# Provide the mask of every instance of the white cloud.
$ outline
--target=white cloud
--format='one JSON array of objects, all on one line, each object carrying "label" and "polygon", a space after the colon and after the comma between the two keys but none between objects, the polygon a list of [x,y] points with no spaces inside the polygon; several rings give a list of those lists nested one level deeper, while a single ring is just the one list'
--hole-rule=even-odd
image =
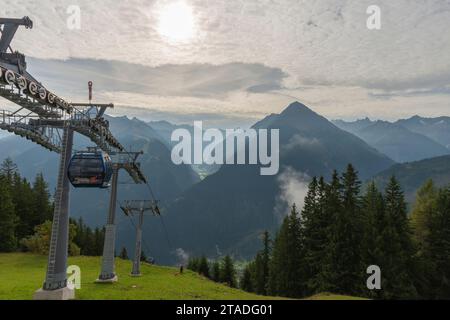
[{"label": "white cloud", "polygon": [[304,205],[304,199],[307,195],[310,178],[307,174],[297,171],[291,167],[285,167],[281,173],[277,176],[277,180],[279,187],[279,194],[276,201],[274,212],[280,222],[289,212],[293,204],[296,204],[298,211],[300,212]]},{"label": "white cloud", "polygon": [[[382,30],[373,32],[366,28],[366,8],[374,2],[370,0],[277,0],[182,0],[192,8],[195,33],[191,40],[180,43],[170,42],[158,33],[160,10],[172,0],[140,0],[118,1],[63,0],[56,3],[49,0],[3,0],[0,9],[0,16],[17,17],[28,15],[36,22],[34,30],[19,30],[13,43],[14,47],[27,55],[43,59],[59,59],[80,58],[125,61],[152,67],[181,64],[186,65],[195,64],[224,65],[237,62],[248,64],[260,64],[279,70],[289,75],[282,80],[285,89],[279,90],[270,82],[255,83],[250,92],[235,83],[240,81],[220,72],[208,78],[200,77],[202,89],[209,80],[217,84],[217,78],[231,79],[229,84],[220,82],[221,90],[228,86],[234,90],[225,96],[203,99],[204,104],[216,99],[222,113],[242,112],[258,116],[266,111],[277,112],[294,99],[303,101],[329,117],[356,117],[367,115],[383,118],[419,113],[423,115],[448,114],[449,95],[435,88],[445,88],[450,83],[450,39],[447,34],[450,24],[450,2],[446,0],[411,1],[407,0],[378,0],[382,15]],[[170,101],[171,105],[198,95],[195,70],[190,70],[183,81],[175,84],[190,97],[168,97],[165,91],[145,93],[150,97],[146,105],[159,103],[158,96]],[[66,28],[67,7],[74,4],[81,7],[81,30],[70,30]],[[411,90],[431,92],[425,98],[408,95]],[[397,96],[379,99],[387,91],[395,91]]]},{"label": "white cloud", "polygon": [[189,260],[189,255],[185,250],[181,248],[177,248],[175,251],[176,257],[177,255],[178,263],[179,264],[185,266],[186,266]]},{"label": "white cloud", "polygon": [[[24,52],[34,57],[67,59],[73,57],[128,61],[151,66],[174,63],[206,63],[221,64],[239,61],[249,63],[262,63],[285,70],[292,75],[291,83],[369,85],[379,87],[395,85],[400,87],[413,85],[416,81],[422,84],[437,82],[448,82],[450,70],[450,42],[446,32],[450,24],[450,2],[437,0],[412,3],[408,0],[389,1],[385,0],[377,1],[382,11],[382,30],[370,31],[365,27],[367,18],[366,9],[373,2],[364,0],[314,1],[285,0],[273,1],[185,0],[193,8],[197,29],[196,35],[190,44],[172,45],[158,34],[158,13],[167,1],[132,0],[127,2],[112,0],[97,1],[83,0],[62,0],[56,6],[54,1],[5,0],[0,11],[1,16],[18,16],[29,15],[35,21],[35,31],[19,31],[15,45]],[[70,30],[66,27],[67,7],[74,4],[80,5],[82,17],[81,30]]]},{"label": "white cloud", "polygon": [[316,148],[321,146],[321,145],[320,141],[316,138],[308,138],[298,134],[295,134],[295,135],[291,137],[287,144],[283,146],[284,150],[289,151],[294,150],[300,148]]}]

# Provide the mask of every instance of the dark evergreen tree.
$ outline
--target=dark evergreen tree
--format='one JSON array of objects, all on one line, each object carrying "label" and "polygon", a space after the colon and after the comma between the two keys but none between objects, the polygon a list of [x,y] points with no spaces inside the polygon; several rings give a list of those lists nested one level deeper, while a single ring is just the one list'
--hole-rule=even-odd
[{"label": "dark evergreen tree", "polygon": [[263,249],[257,254],[253,264],[252,263],[253,272],[252,274],[253,286],[256,293],[262,295],[267,295],[267,287],[269,276],[270,259],[271,251],[271,242],[269,232],[266,230],[263,234]]},{"label": "dark evergreen tree", "polygon": [[[303,237],[305,257],[305,275],[307,282],[306,294],[310,295],[321,292],[330,291],[332,288],[329,272],[330,272],[331,229],[335,213],[339,208],[340,204],[339,199],[339,183],[335,191],[331,188],[335,186],[334,182],[340,183],[336,172],[333,182],[330,186],[326,184],[323,177],[318,181],[314,178],[309,187],[309,191],[305,199],[305,205],[302,214]],[[334,194],[337,198],[336,202],[331,201]]]},{"label": "dark evergreen tree", "polygon": [[144,250],[141,251],[140,261],[143,262],[147,262],[147,257]]},{"label": "dark evergreen tree", "polygon": [[221,271],[220,282],[225,283],[231,287],[236,287],[236,273],[233,260],[232,259],[229,255],[226,255],[223,259],[221,267]]},{"label": "dark evergreen tree", "polygon": [[124,247],[122,247],[119,257],[124,260],[129,260],[128,253],[127,254],[127,249]]},{"label": "dark evergreen tree", "polygon": [[18,220],[18,224],[16,230],[16,236],[18,240],[28,237],[34,233],[34,228],[38,222],[34,216],[33,203],[33,192],[30,183],[26,179],[22,179],[19,173],[16,172],[14,175],[12,184],[11,188],[12,198],[14,204],[15,212],[17,216]]},{"label": "dark evergreen tree", "polygon": [[76,230],[76,234],[74,238],[74,242],[80,249],[82,255],[87,256],[101,256],[103,253],[103,248],[105,233],[105,229],[95,228],[94,231],[88,226],[84,222],[82,218],[80,218],[76,220],[71,219],[71,224],[75,225]]},{"label": "dark evergreen tree", "polygon": [[436,209],[432,214],[429,220],[429,233],[427,237],[428,247],[426,256],[429,258],[432,269],[427,271],[432,280],[430,283],[431,288],[427,291],[432,292],[429,298],[438,299],[450,299],[450,188],[440,190],[437,202]]},{"label": "dark evergreen tree", "polygon": [[[362,208],[364,219],[364,232],[362,244],[362,253],[363,265],[366,266],[375,265],[380,266],[384,260],[384,254],[387,244],[383,238],[384,230],[387,224],[384,206],[384,200],[382,195],[377,188],[374,182],[370,182],[368,186],[362,202]],[[367,291],[366,296],[373,298],[382,298],[382,291],[376,290],[370,290],[372,291]]]},{"label": "dark evergreen tree", "polygon": [[89,256],[95,256],[95,238],[94,233],[90,227],[89,226],[85,226],[84,230],[84,234],[83,245],[82,244],[83,251],[82,255]]},{"label": "dark evergreen tree", "polygon": [[412,243],[410,226],[407,215],[406,204],[403,193],[400,186],[395,177],[391,177],[388,185],[385,191],[385,203],[386,225],[384,226],[382,235],[385,246],[383,246],[383,261],[380,266],[382,272],[383,282],[383,298],[392,299],[412,298],[416,297],[417,293],[413,285],[411,269],[413,262],[414,248]]},{"label": "dark evergreen tree", "polygon": [[7,185],[11,186],[13,181],[14,175],[18,173],[18,169],[16,164],[14,163],[10,157],[7,157],[2,163],[0,167],[0,176],[3,176],[6,180]]},{"label": "dark evergreen tree", "polygon": [[94,242],[95,252],[95,256],[101,256],[103,253],[104,238],[105,234],[105,229],[103,228],[101,229],[97,227],[94,232]]},{"label": "dark evergreen tree", "polygon": [[261,253],[262,259],[262,266],[261,271],[262,275],[260,276],[261,280],[262,278],[261,285],[258,285],[258,289],[261,294],[266,295],[267,293],[267,287],[269,276],[270,261],[271,253],[271,241],[269,232],[266,230],[263,234],[263,249]]},{"label": "dark evergreen tree", "polygon": [[210,278],[209,266],[207,258],[204,255],[200,258],[198,268],[198,273],[203,276],[209,278]]},{"label": "dark evergreen tree", "polygon": [[241,278],[239,282],[240,288],[245,291],[250,292],[254,292],[254,288],[253,284],[252,273],[251,268],[252,270],[252,265],[253,263],[251,262],[245,267]]},{"label": "dark evergreen tree", "polygon": [[187,268],[192,271],[197,272],[199,271],[200,259],[195,257],[190,257],[188,263]]},{"label": "dark evergreen tree", "polygon": [[211,275],[211,279],[216,282],[220,282],[220,265],[219,261],[214,261],[212,265]]},{"label": "dark evergreen tree", "polygon": [[33,215],[36,219],[35,224],[41,224],[49,219],[51,221],[53,218],[53,207],[50,201],[50,194],[48,190],[48,185],[45,180],[42,174],[38,174],[35,179],[33,186],[33,207],[34,213]]},{"label": "dark evergreen tree", "polygon": [[82,218],[81,217],[77,220],[71,219],[71,223],[75,225],[76,225],[76,234],[74,238],[74,242],[80,247],[81,253],[82,254],[84,254],[83,246],[84,244],[85,233],[84,226],[84,222]]},{"label": "dark evergreen tree", "polygon": [[9,181],[7,176],[0,176],[0,252],[9,252],[14,251],[17,247],[16,229],[18,221],[16,214],[15,216],[14,205],[12,199]]},{"label": "dark evergreen tree", "polygon": [[268,290],[271,295],[277,295],[291,297],[300,297],[304,294],[305,290],[302,268],[304,263],[303,259],[303,254],[301,228],[297,210],[295,205],[293,205],[291,212],[284,220],[282,225],[274,241],[272,258],[271,260],[268,286]]},{"label": "dark evergreen tree", "polygon": [[262,253],[263,252],[258,252],[253,262],[253,270],[252,277],[253,285],[255,293],[262,295],[266,295],[267,293],[267,279],[265,279],[264,268],[264,259]]},{"label": "dark evergreen tree", "polygon": [[341,181],[341,194],[342,208],[337,212],[336,219],[333,226],[333,232],[331,260],[334,267],[332,280],[336,288],[336,293],[351,294],[360,294],[365,288],[365,269],[362,263],[361,255],[362,227],[360,192],[360,182],[356,171],[352,165],[348,165],[347,170],[342,176]]},{"label": "dark evergreen tree", "polygon": [[335,231],[337,218],[342,210],[341,192],[342,186],[340,181],[338,172],[334,170],[331,181],[325,188],[325,197],[321,202],[321,206],[323,211],[322,222],[322,227],[326,233],[326,237],[322,237],[324,240],[323,250],[321,260],[322,265],[317,276],[317,287],[314,289],[317,291],[311,294],[323,292],[337,292],[334,280],[336,277],[334,265],[333,255],[335,251]]}]

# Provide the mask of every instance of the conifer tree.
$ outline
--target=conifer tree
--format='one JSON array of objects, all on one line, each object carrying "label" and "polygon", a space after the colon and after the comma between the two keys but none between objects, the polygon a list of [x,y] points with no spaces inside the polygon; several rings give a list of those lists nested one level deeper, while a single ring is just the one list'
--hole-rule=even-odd
[{"label": "conifer tree", "polygon": [[198,272],[199,268],[200,260],[198,258],[194,257],[190,257],[188,263],[187,268],[192,271],[197,272]]},{"label": "conifer tree", "polygon": [[30,183],[26,179],[22,179],[19,173],[17,171],[14,175],[12,184],[11,188],[12,200],[14,204],[15,212],[17,216],[18,220],[18,224],[16,230],[16,236],[18,240],[22,239],[33,234],[35,226],[37,222],[34,216],[33,205],[33,194],[32,189]]},{"label": "conifer tree", "polygon": [[303,253],[301,229],[300,221],[297,210],[295,205],[293,205],[291,212],[284,220],[282,225],[274,241],[271,263],[268,287],[270,294],[291,297],[300,297],[305,293],[304,279],[302,270],[304,262],[303,259]]},{"label": "conifer tree", "polygon": [[8,181],[10,180],[5,176],[0,176],[0,252],[10,252],[15,250],[17,246],[17,239],[15,234],[18,221],[17,217],[15,214],[14,205],[12,199],[11,192]]},{"label": "conifer tree", "polygon": [[200,258],[198,268],[198,273],[203,276],[209,278],[210,276],[208,260],[207,259],[204,255]]},{"label": "conifer tree", "polygon": [[220,265],[219,261],[214,261],[212,265],[211,277],[213,281],[218,282],[220,282]]},{"label": "conifer tree", "polygon": [[75,225],[76,225],[76,234],[74,238],[74,242],[81,248],[81,253],[84,254],[84,247],[83,249],[85,232],[84,229],[84,223],[82,218],[81,217],[77,220],[71,219],[71,223]]},{"label": "conifer tree", "polygon": [[[318,182],[314,178],[311,183],[309,192],[305,200],[305,206],[302,212],[302,219],[303,235],[305,258],[305,264],[307,268],[305,276],[307,279],[307,290],[306,294],[310,295],[316,293],[332,290],[329,283],[330,257],[330,244],[331,239],[330,235],[333,218],[335,214],[335,209],[327,199],[331,191],[331,186],[327,185],[323,177],[321,177]],[[339,189],[334,193],[339,197]]]},{"label": "conifer tree", "polygon": [[250,292],[254,292],[253,282],[252,275],[253,277],[252,272],[251,270],[253,262],[251,262],[245,267],[241,278],[239,282],[240,288],[245,291]]},{"label": "conifer tree", "polygon": [[261,286],[261,294],[267,294],[267,286],[269,275],[270,262],[271,250],[271,241],[269,232],[266,230],[263,234],[263,240],[262,261],[262,274],[261,278],[263,279],[264,287],[263,289]]},{"label": "conifer tree", "polygon": [[435,288],[439,286],[439,277],[436,277],[437,273],[436,266],[430,254],[430,239],[432,219],[436,214],[439,196],[439,191],[435,186],[433,180],[429,180],[416,192],[416,197],[411,214],[411,218],[410,222],[413,235],[413,242],[416,250],[416,254],[414,260],[414,283],[419,295],[423,298],[427,298],[431,299],[435,297]]},{"label": "conifer tree", "polygon": [[122,247],[119,257],[124,260],[129,260],[128,253],[127,254],[127,249],[124,247]]},{"label": "conifer tree", "polygon": [[413,234],[413,238],[417,246],[418,254],[421,255],[425,249],[427,251],[430,228],[430,222],[432,217],[436,210],[439,193],[432,180],[428,180],[417,192],[415,201],[411,215],[411,223]]},{"label": "conifer tree", "polygon": [[35,179],[33,186],[33,205],[34,215],[36,218],[35,224],[41,224],[48,220],[52,220],[53,216],[53,210],[52,205],[50,201],[50,194],[48,190],[48,185],[45,180],[42,174],[38,174]]},{"label": "conifer tree", "polygon": [[440,190],[435,211],[431,216],[429,224],[428,247],[428,256],[432,265],[432,270],[427,271],[433,276],[430,290],[431,294],[429,298],[438,299],[450,299],[450,188]]},{"label": "conifer tree", "polygon": [[221,273],[220,282],[228,284],[231,287],[236,287],[236,273],[233,260],[232,259],[229,255],[226,255],[223,259],[221,267]]},{"label": "conifer tree", "polygon": [[365,274],[361,258],[362,225],[360,191],[360,182],[356,171],[350,163],[341,179],[341,193],[342,207],[337,214],[333,229],[333,245],[332,260],[334,268],[333,275],[333,282],[336,287],[337,293],[355,294],[359,294],[365,286],[364,275]]},{"label": "conifer tree", "polygon": [[101,256],[103,253],[104,238],[105,230],[104,228],[101,229],[97,227],[94,232],[94,245],[95,251],[94,255],[97,256]]},{"label": "conifer tree", "polygon": [[18,168],[16,164],[14,163],[10,157],[9,157],[4,160],[0,166],[0,176],[3,176],[6,180],[6,182],[9,186],[12,185],[13,179],[15,174],[18,173]]},{"label": "conifer tree", "polygon": [[263,252],[258,252],[253,262],[253,272],[252,277],[254,288],[254,289],[257,294],[264,295],[266,294],[266,290],[267,280],[265,279],[264,270],[264,259],[262,253]]},{"label": "conifer tree", "polygon": [[414,248],[412,243],[410,226],[407,215],[406,204],[402,190],[396,178],[392,176],[385,190],[385,203],[386,225],[383,232],[384,242],[387,245],[384,249],[384,260],[380,266],[384,278],[383,292],[384,298],[391,299],[414,298],[417,293],[413,285],[411,270],[413,263]]},{"label": "conifer tree", "polygon": [[253,264],[253,274],[252,274],[254,289],[257,294],[263,295],[267,295],[267,286],[269,275],[270,256],[271,252],[270,236],[268,231],[263,232],[263,249],[257,254]]},{"label": "conifer tree", "polygon": [[147,257],[144,250],[141,250],[140,261],[143,262],[147,262]]},{"label": "conifer tree", "polygon": [[[383,236],[384,230],[387,224],[385,213],[383,196],[376,186],[375,182],[371,181],[368,185],[362,201],[362,208],[364,220],[363,224],[364,228],[364,233],[361,246],[362,254],[363,266],[380,265],[384,260],[384,253],[388,244],[384,241]],[[382,291],[376,290],[372,290],[366,293],[365,295],[371,298],[382,298]]]},{"label": "conifer tree", "polygon": [[326,239],[326,244],[323,249],[321,261],[322,264],[321,269],[317,277],[317,285],[316,292],[337,292],[334,280],[336,277],[334,266],[333,254],[335,249],[335,240],[336,222],[339,215],[342,210],[341,191],[342,186],[340,181],[338,172],[334,170],[331,181],[325,191],[325,198],[322,205],[324,209],[324,215],[322,220],[324,224],[323,228],[327,234]]}]

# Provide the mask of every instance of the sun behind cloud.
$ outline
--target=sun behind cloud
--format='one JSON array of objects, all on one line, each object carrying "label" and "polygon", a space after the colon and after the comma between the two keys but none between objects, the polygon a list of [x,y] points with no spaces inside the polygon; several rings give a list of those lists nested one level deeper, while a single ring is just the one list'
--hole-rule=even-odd
[{"label": "sun behind cloud", "polygon": [[187,42],[195,36],[195,21],[192,7],[183,0],[177,0],[173,2],[166,2],[162,3],[158,11],[158,16],[159,20],[157,29],[159,34],[171,42]]}]

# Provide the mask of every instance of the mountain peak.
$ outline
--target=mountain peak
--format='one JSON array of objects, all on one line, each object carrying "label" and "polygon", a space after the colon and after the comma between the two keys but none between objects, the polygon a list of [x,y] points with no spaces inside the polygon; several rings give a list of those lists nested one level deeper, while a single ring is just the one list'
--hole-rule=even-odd
[{"label": "mountain peak", "polygon": [[296,101],[292,103],[282,112],[282,114],[294,112],[303,111],[305,110],[313,112],[312,111],[312,110],[308,108],[308,107],[301,103],[297,101]]},{"label": "mountain peak", "polygon": [[312,110],[305,105],[297,101],[292,103],[291,103],[285,110],[280,113],[280,117],[283,118],[292,118],[301,119],[299,118],[305,119],[320,118],[320,116]]}]

